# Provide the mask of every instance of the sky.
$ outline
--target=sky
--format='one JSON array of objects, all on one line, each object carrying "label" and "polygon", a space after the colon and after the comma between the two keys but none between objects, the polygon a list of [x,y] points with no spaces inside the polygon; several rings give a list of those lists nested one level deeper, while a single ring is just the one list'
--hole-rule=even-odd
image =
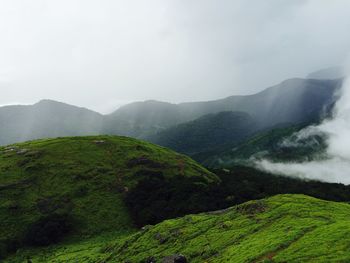
[{"label": "sky", "polygon": [[31,104],[43,99],[51,99],[89,108],[104,113],[110,112],[119,106],[134,101],[156,99],[175,103],[189,101],[211,100],[238,94],[252,94],[292,77],[304,77],[309,73],[323,68],[343,64],[350,51],[350,1],[345,0],[190,0],[37,0],[0,0],[0,105],[15,104]]}]

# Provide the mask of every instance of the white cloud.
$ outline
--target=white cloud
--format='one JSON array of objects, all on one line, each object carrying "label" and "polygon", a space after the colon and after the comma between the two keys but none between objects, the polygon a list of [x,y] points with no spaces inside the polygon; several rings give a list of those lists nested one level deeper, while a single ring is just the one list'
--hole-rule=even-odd
[{"label": "white cloud", "polygon": [[350,38],[348,31],[350,24],[350,2],[346,0],[323,1],[315,0],[286,1],[274,0],[263,1],[197,0],[117,0],[64,0],[60,1],[48,0],[27,1],[23,0],[0,1],[0,81],[7,80],[0,87],[2,94],[0,104],[13,101],[34,102],[42,98],[50,98],[96,109],[102,109],[106,99],[125,101],[152,99],[166,100],[171,102],[214,99],[236,94],[252,93],[290,77],[305,76],[311,71],[334,65],[341,64],[350,47]]},{"label": "white cloud", "polygon": [[327,135],[327,152],[326,150],[327,159],[316,160],[311,162],[289,163],[278,163],[266,160],[256,162],[257,168],[274,173],[283,174],[289,176],[295,176],[304,178],[317,179],[332,182],[341,182],[346,184],[350,184],[350,101],[350,79],[347,79],[343,85],[339,99],[336,103],[332,119],[327,119],[318,126],[312,126],[303,130],[299,133],[299,137],[303,138],[318,133],[322,133]]}]

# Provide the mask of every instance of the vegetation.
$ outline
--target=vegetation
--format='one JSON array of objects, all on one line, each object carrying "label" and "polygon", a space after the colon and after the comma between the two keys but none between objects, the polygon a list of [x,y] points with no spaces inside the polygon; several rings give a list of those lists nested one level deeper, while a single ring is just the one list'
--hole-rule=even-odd
[{"label": "vegetation", "polygon": [[238,143],[253,133],[257,128],[256,122],[249,114],[242,112],[232,112],[228,111],[215,114],[206,115],[193,121],[181,124],[158,133],[148,139],[153,142],[158,144],[189,155],[193,155],[210,150],[221,148],[228,143],[233,144]]},{"label": "vegetation", "polygon": [[[350,202],[350,186],[337,183],[328,183],[310,180],[304,180],[296,178],[275,175],[260,171],[250,167],[240,166],[235,166],[230,170],[213,170],[221,180],[220,189],[221,200],[220,202],[222,206],[227,207],[231,206],[252,200],[264,198],[279,194],[303,194],[327,200],[345,202]],[[215,198],[219,198],[217,194]]]},{"label": "vegetation", "polygon": [[[106,136],[87,137],[73,137],[34,141],[0,148],[0,250],[0,255],[5,262],[114,262],[159,262],[165,258],[184,257],[191,262],[267,262],[298,262],[302,261],[327,262],[337,259],[349,260],[349,255],[342,252],[350,240],[338,238],[348,233],[346,213],[350,212],[349,205],[323,201],[300,195],[277,195],[282,194],[303,194],[328,200],[350,202],[350,186],[339,185],[272,175],[244,166],[234,166],[229,169],[218,169],[210,172],[186,156],[152,144],[124,137]],[[325,249],[317,250],[317,246],[325,248],[333,244],[332,255],[328,255]],[[262,135],[257,141],[265,142]],[[289,129],[281,129],[281,134]],[[268,198],[260,201],[250,200]],[[189,215],[202,212],[206,214]]]},{"label": "vegetation", "polygon": [[125,200],[131,214],[139,227],[148,224],[154,224],[162,221],[165,219],[193,213],[222,209],[248,201],[268,197],[279,194],[303,194],[327,200],[350,202],[350,186],[346,186],[342,184],[318,182],[320,181],[305,180],[269,174],[249,167],[241,166],[235,166],[230,171],[226,170],[216,170],[212,171],[221,179],[221,184],[212,184],[208,188],[196,182],[197,178],[174,178],[167,180],[163,180],[161,175],[155,176],[149,176],[145,175],[135,188],[128,192]]},{"label": "vegetation", "polygon": [[181,218],[168,220],[154,226],[147,226],[134,234],[120,236],[116,239],[111,236],[104,236],[70,244],[52,246],[48,248],[23,251],[9,258],[4,262],[22,262],[29,258],[33,263],[40,262],[159,262],[174,255],[181,255],[186,258],[188,262],[320,262],[348,262],[350,258],[348,248],[350,244],[350,224],[349,220],[350,204],[325,201],[302,195],[278,195],[271,198],[248,202],[231,208],[219,211],[186,216]]},{"label": "vegetation", "polygon": [[148,258],[153,258],[154,262],[159,262],[164,257],[175,254],[182,254],[191,262],[333,262],[349,262],[350,254],[347,248],[350,244],[350,223],[349,219],[350,205],[346,204],[323,201],[302,195],[279,195],[268,199],[253,201],[225,210],[207,214],[189,215],[179,219],[169,220],[139,232],[113,247],[107,260],[122,262],[147,262]]},{"label": "vegetation", "polygon": [[[34,141],[0,148],[0,257],[12,252],[24,246],[46,245],[71,238],[85,238],[109,231],[122,232],[134,231],[135,223],[141,221],[131,215],[129,209],[135,211],[132,202],[128,202],[128,208],[124,201],[134,189],[146,178],[162,174],[161,180],[167,181],[169,188],[168,195],[180,190],[171,185],[172,180],[185,179],[187,183],[200,185],[204,189],[212,184],[216,185],[220,182],[217,177],[187,157],[158,146],[125,137],[100,136],[96,137],[73,137]],[[170,214],[155,218],[164,220],[168,216],[175,217],[183,214],[175,210]],[[175,198],[180,202],[187,202],[188,194]],[[167,207],[174,204],[164,199],[161,207]],[[152,211],[158,215],[160,211]],[[150,217],[155,216],[150,212]],[[188,205],[189,210],[193,209]]]},{"label": "vegetation", "polygon": [[215,168],[222,167],[231,167],[238,164],[249,163],[251,158],[265,158],[276,161],[305,161],[316,158],[319,158],[326,148],[325,140],[325,136],[319,135],[314,135],[304,139],[300,139],[294,135],[306,126],[304,125],[299,125],[293,126],[282,127],[260,132],[237,145],[238,144],[232,144],[216,151],[201,153],[192,157],[206,166]]}]

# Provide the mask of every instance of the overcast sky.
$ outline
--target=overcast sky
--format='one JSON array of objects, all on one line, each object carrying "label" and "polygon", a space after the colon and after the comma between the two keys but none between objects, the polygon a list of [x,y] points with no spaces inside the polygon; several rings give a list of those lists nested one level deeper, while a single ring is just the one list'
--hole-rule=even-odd
[{"label": "overcast sky", "polygon": [[153,99],[176,102],[218,99],[229,95],[254,93],[290,77],[302,77],[313,71],[327,67],[342,64],[348,55],[350,47],[350,0],[150,0],[0,0],[0,104],[33,103],[44,98],[52,99],[90,108],[102,112],[108,112],[120,105],[131,101]]}]

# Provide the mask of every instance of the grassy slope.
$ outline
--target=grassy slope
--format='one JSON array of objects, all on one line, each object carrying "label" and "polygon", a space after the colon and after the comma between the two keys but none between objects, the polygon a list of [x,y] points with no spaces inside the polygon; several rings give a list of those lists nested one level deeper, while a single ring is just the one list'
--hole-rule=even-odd
[{"label": "grassy slope", "polygon": [[[211,213],[204,213],[196,215],[189,215],[182,218],[168,220],[154,226],[150,226],[128,237],[126,236],[113,241],[113,237],[102,237],[78,243],[61,246],[54,246],[47,249],[35,251],[35,256],[30,257],[35,262],[144,262],[152,256],[159,263],[162,258],[177,253],[185,255],[190,262],[306,262],[350,262],[349,248],[350,244],[350,205],[343,203],[338,203],[321,200],[302,195],[278,195],[271,198],[248,202],[228,209]],[[8,262],[22,262],[26,257],[26,253],[22,252],[11,258]]]},{"label": "grassy slope", "polygon": [[199,177],[208,183],[217,180],[215,176],[187,157],[161,147],[137,140],[124,137],[106,136],[97,136],[95,137],[73,137],[34,141],[0,148],[0,257],[8,246],[23,246],[13,243],[23,239],[29,226],[47,214],[53,214],[68,213],[74,220],[72,239],[87,238],[107,231],[124,232],[134,231],[128,211],[124,205],[122,197],[128,190],[132,189],[141,178],[135,175],[140,169],[144,169],[147,164],[130,164],[130,161],[142,157],[151,162],[152,171],[162,171],[165,177],[181,176],[190,177]]},{"label": "grassy slope", "polygon": [[273,262],[350,262],[349,248],[350,244],[350,205],[325,201],[301,195],[279,195],[271,198],[258,201],[251,201],[224,211],[210,214],[189,215],[179,219],[168,220],[141,232],[136,233],[124,242],[114,247],[108,259],[117,262],[123,262],[127,260],[131,262],[138,262],[151,256],[157,259],[176,253],[180,253],[186,255],[190,262],[259,262],[273,259]]}]

